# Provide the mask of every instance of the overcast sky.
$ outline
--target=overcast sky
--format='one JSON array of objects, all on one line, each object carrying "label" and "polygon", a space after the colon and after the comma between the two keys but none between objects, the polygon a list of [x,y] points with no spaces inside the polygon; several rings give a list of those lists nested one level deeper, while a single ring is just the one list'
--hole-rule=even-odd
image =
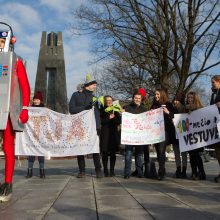
[{"label": "overcast sky", "polygon": [[16,37],[17,41],[15,45],[15,52],[27,61],[27,71],[32,90],[34,89],[37,67],[40,44],[42,31],[52,32],[62,31],[63,36],[64,50],[68,96],[69,98],[74,90],[75,92],[77,84],[84,81],[85,75],[91,71],[91,66],[87,65],[93,56],[89,52],[90,42],[88,38],[83,36],[72,36],[69,25],[73,20],[73,17],[70,12],[86,0],[9,0],[0,0],[1,6],[0,22],[5,22],[12,26],[14,34]]}]

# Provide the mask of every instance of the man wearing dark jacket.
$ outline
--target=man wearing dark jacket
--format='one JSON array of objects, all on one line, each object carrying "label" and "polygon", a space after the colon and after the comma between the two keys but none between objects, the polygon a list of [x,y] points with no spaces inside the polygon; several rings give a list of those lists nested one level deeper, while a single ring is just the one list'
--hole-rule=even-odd
[{"label": "man wearing dark jacket", "polygon": [[[92,109],[93,105],[94,106],[96,125],[96,130],[99,137],[100,133],[101,126],[100,119],[100,115],[97,103],[94,104],[93,99],[94,96],[93,93],[96,90],[97,82],[89,76],[87,75],[86,81],[84,85],[84,90],[81,92],[74,92],[71,98],[69,105],[69,110],[70,114],[76,114],[84,110],[87,110]],[[99,153],[94,153],[93,155],[93,159],[95,167],[96,175],[97,178],[101,178],[102,176],[101,166],[100,157]],[[85,177],[85,160],[84,155],[78,155],[77,158],[79,168],[79,172],[77,176],[78,178],[82,178]]]},{"label": "man wearing dark jacket", "polygon": [[[143,167],[143,151],[144,145],[126,145],[125,148],[125,159],[124,178],[126,179],[130,178],[131,172],[131,167],[133,151],[133,148],[135,148],[135,164],[137,172],[137,176],[140,178],[144,177],[143,176],[142,165]],[[132,101],[129,105],[123,107],[124,110],[123,111],[134,114],[139,114],[144,112],[148,110],[141,104],[142,102],[142,95],[138,92],[137,92],[133,94]]]},{"label": "man wearing dark jacket", "polygon": [[[210,105],[216,104],[219,110],[219,114],[220,112],[220,75],[217,75],[213,76],[211,80],[212,88],[212,93],[211,98]],[[216,157],[218,161],[218,162],[220,166],[220,142],[217,143],[210,146],[215,148]],[[215,182],[220,183],[220,172],[219,175],[216,177],[214,179]]]}]

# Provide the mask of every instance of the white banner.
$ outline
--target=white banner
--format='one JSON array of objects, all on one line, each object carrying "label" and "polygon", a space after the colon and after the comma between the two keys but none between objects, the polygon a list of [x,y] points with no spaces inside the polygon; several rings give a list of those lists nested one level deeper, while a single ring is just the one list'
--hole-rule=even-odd
[{"label": "white banner", "polygon": [[29,110],[29,119],[25,127],[24,132],[16,132],[16,140],[15,155],[29,155],[42,156],[61,157],[68,156],[83,155],[93,153],[99,153],[99,139],[97,135],[95,118],[94,114],[94,110],[89,110],[73,115],[67,115],[55,112],[46,108],[30,107]]},{"label": "white banner", "polygon": [[183,152],[207,146],[216,143],[220,141],[219,135],[216,122],[217,122],[217,118],[219,114],[218,107],[217,109],[216,105],[212,105],[196,110],[189,114],[175,114],[173,119],[176,130],[177,136],[179,140],[180,151]]},{"label": "white banner", "polygon": [[220,132],[220,115],[218,115],[217,118],[217,127],[219,134]]},{"label": "white banner", "polygon": [[150,144],[159,143],[165,140],[165,136],[164,119],[162,107],[157,109],[149,111],[139,114],[133,114],[125,112],[122,115],[121,137],[121,144],[132,145],[143,145]]}]

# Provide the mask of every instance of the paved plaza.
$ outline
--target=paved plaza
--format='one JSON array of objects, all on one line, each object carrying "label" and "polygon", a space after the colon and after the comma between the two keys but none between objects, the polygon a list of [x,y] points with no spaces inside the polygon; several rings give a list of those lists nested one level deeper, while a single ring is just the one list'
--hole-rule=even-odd
[{"label": "paved plaza", "polygon": [[[220,219],[220,184],[213,182],[213,178],[218,172],[218,167],[216,159],[204,164],[207,175],[207,181],[199,181],[176,179],[172,178],[175,168],[174,162],[167,162],[167,176],[165,180],[161,181],[143,178],[138,178],[132,177],[129,179],[123,179],[123,156],[118,156],[117,160],[116,177],[112,177],[96,179],[92,161],[92,159],[87,159],[87,176],[83,179],[76,178],[77,170],[78,172],[76,159],[53,160],[46,161],[46,179],[43,180],[39,178],[38,165],[37,161],[35,162],[34,177],[30,179],[25,179],[27,162],[26,160],[16,161],[13,189],[13,198],[7,203],[0,203],[0,219],[12,220],[37,219],[58,220],[73,219],[82,220],[86,219],[103,220],[109,219],[114,220],[133,219],[137,220],[160,219],[197,220]],[[4,163],[4,159],[0,159],[0,164],[2,169]],[[188,175],[190,175],[190,168],[188,168]],[[1,181],[3,172],[1,168]]]}]

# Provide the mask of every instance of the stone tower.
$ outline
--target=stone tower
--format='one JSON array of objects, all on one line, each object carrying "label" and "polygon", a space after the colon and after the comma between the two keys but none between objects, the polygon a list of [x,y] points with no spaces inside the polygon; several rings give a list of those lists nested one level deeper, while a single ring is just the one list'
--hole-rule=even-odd
[{"label": "stone tower", "polygon": [[65,69],[64,54],[62,36],[61,32],[56,33],[52,32],[48,34],[44,31],[42,34],[40,49],[39,56],[35,86],[35,91],[41,91],[44,96],[44,102],[47,107],[57,112],[64,113],[68,113],[67,96],[66,82]]}]

